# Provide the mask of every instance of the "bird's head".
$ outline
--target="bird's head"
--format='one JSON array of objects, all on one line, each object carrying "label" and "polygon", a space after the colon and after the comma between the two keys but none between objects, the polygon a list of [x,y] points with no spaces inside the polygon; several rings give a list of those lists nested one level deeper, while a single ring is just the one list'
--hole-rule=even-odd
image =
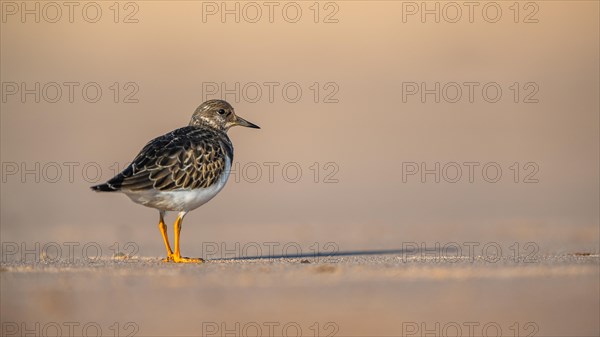
[{"label": "bird's head", "polygon": [[236,115],[232,106],[227,102],[223,100],[208,100],[200,105],[193,114],[189,126],[209,126],[226,132],[230,127],[238,125],[253,128],[260,129],[260,127]]}]

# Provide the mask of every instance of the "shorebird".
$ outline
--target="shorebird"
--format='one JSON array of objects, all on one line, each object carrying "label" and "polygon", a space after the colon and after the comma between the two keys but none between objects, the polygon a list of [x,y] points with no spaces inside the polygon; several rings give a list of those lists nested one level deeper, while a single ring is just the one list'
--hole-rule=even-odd
[{"label": "shorebird", "polygon": [[[228,129],[236,125],[259,129],[258,126],[236,115],[233,108],[228,102],[221,100],[210,100],[203,103],[194,111],[189,125],[175,130],[152,140],[144,147],[127,168],[105,183],[91,187],[92,190],[103,192],[122,192],[134,202],[159,210],[159,222],[158,226],[163,238],[168,257],[162,261],[181,263],[199,263],[205,261],[200,258],[182,257],[180,249],[180,235],[183,218],[189,212],[201,206],[218,194],[227,182],[233,158],[233,145],[227,134]],[[174,252],[170,247],[164,216],[167,211],[179,212],[174,224]]]}]

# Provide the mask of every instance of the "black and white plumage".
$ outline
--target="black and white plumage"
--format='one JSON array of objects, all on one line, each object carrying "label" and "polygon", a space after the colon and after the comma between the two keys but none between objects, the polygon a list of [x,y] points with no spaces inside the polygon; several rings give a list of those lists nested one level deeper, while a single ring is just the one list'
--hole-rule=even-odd
[{"label": "black and white plumage", "polygon": [[126,169],[103,185],[93,187],[102,191],[129,191],[134,192],[152,189],[160,191],[185,190],[191,190],[199,188],[207,188],[215,183],[225,171],[226,162],[231,162],[233,155],[233,146],[225,133],[213,129],[188,126],[173,131],[150,141],[141,151]]},{"label": "black and white plumage", "polygon": [[[228,178],[233,158],[233,146],[226,132],[231,127],[237,125],[255,128],[259,127],[235,115],[233,107],[224,100],[210,100],[200,105],[193,114],[189,125],[175,130],[152,140],[145,146],[126,169],[105,183],[91,187],[94,191],[105,192],[122,192],[135,202],[146,206],[158,209],[160,213],[159,227],[164,230],[163,214],[167,211],[180,211],[176,224],[178,226],[187,212],[197,208],[212,199],[224,186]],[[165,233],[163,234],[170,260],[174,260]],[[178,231],[176,227],[176,253],[178,253]]]},{"label": "black and white plumage", "polygon": [[91,187],[98,191],[118,191],[122,192],[138,203],[165,211],[190,211],[200,206],[216,195],[224,186],[227,180],[233,156],[233,147],[225,132],[208,127],[187,126],[173,131],[150,141],[141,151],[127,168],[104,184]]}]

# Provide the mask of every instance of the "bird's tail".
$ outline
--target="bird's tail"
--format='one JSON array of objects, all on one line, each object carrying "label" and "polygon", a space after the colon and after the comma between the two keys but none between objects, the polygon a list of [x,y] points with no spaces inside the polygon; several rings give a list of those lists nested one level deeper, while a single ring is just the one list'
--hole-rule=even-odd
[{"label": "bird's tail", "polygon": [[107,184],[109,183],[105,183],[103,184],[97,185],[90,187],[93,190],[99,192],[114,192],[119,190],[119,189],[114,187],[114,186]]}]

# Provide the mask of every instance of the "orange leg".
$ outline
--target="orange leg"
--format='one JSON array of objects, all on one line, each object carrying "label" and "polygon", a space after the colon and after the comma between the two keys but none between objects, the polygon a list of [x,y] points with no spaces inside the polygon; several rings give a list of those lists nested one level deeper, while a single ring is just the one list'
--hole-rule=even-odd
[{"label": "orange leg", "polygon": [[201,263],[205,261],[200,258],[194,258],[182,257],[180,251],[180,237],[181,227],[183,219],[187,212],[180,212],[178,215],[174,225],[175,243],[175,249],[171,261],[178,263]]},{"label": "orange leg", "polygon": [[162,235],[163,239],[167,252],[167,258],[163,259],[164,263],[172,260],[173,256],[173,252],[170,246],[168,237],[167,232],[167,227],[165,223],[164,222],[164,211],[160,211],[160,221],[158,225],[160,231]]}]

